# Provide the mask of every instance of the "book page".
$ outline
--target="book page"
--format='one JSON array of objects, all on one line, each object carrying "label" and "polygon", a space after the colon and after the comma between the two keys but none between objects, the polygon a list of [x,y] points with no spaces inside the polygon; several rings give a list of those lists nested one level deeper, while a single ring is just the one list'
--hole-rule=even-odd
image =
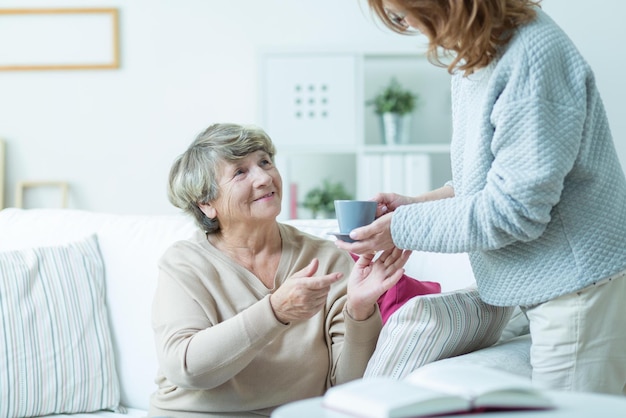
[{"label": "book page", "polygon": [[361,417],[401,417],[427,415],[432,415],[447,412],[455,412],[467,410],[470,404],[467,400],[448,394],[435,392],[429,389],[414,386],[402,381],[383,377],[374,377],[352,381],[332,388],[325,393],[322,403],[324,407]]},{"label": "book page", "polygon": [[551,401],[532,385],[530,381],[522,377],[483,366],[473,365],[440,364],[432,363],[409,374],[404,380],[414,385],[461,396],[473,401],[474,406],[529,407],[544,408],[551,406]]}]

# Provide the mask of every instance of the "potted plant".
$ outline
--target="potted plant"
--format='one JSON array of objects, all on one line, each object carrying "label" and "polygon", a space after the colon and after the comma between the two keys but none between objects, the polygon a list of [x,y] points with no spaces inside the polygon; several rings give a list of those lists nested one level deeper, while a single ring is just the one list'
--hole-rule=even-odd
[{"label": "potted plant", "polygon": [[345,189],[344,185],[340,182],[333,182],[328,179],[322,181],[322,185],[314,188],[307,192],[301,205],[312,212],[312,217],[315,218],[323,217],[328,218],[334,218],[335,216],[334,200],[341,200],[352,199],[352,197]]},{"label": "potted plant", "polygon": [[416,93],[404,88],[394,76],[390,81],[377,95],[365,103],[373,106],[376,114],[380,116],[384,141],[388,144],[409,143],[410,119],[412,112],[416,109],[419,104],[419,95]]}]

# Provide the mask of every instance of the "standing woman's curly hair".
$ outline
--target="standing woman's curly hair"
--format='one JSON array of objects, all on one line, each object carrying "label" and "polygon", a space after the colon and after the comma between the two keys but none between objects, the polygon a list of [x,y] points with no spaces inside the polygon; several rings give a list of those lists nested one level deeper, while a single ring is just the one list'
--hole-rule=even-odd
[{"label": "standing woman's curly hair", "polygon": [[185,212],[193,216],[199,226],[207,233],[214,233],[220,230],[219,220],[208,218],[197,205],[208,203],[216,199],[219,193],[217,168],[221,162],[236,162],[259,150],[266,152],[273,161],[276,152],[274,144],[265,131],[258,127],[251,125],[244,126],[230,123],[221,123],[209,126],[206,130],[199,134],[187,150],[176,158],[170,170],[168,188],[168,198],[171,203]]},{"label": "standing woman's curly hair", "polygon": [[[400,34],[413,34],[417,33],[391,18],[384,7],[388,3],[400,8],[421,24],[419,29],[429,40],[427,55],[428,59],[435,64],[448,68],[448,72],[452,73],[455,69],[462,71],[467,75],[487,66],[496,57],[500,47],[507,44],[513,34],[514,29],[533,20],[536,16],[536,9],[542,0],[368,0],[370,8],[387,27]],[[442,55],[453,60],[447,64],[442,61]]]}]

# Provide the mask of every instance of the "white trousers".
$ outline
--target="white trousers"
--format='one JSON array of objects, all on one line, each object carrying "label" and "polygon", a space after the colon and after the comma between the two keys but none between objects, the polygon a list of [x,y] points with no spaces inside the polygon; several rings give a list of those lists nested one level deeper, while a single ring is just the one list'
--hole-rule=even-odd
[{"label": "white trousers", "polygon": [[521,307],[529,321],[532,343],[530,353],[533,383],[540,387],[558,390],[592,392],[615,394],[626,394],[626,270],[579,291],[559,297],[538,305]]}]

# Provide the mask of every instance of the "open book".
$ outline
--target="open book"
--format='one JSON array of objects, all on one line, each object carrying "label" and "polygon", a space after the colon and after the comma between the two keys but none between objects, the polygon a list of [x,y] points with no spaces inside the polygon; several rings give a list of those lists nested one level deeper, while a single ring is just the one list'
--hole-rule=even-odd
[{"label": "open book", "polygon": [[323,397],[323,406],[352,416],[378,418],[394,418],[428,416],[443,414],[495,410],[548,409],[553,407],[552,401],[533,386],[530,381],[519,376],[478,365],[461,365],[433,363],[416,370],[401,380],[385,377],[373,377],[352,381],[329,389]]}]

